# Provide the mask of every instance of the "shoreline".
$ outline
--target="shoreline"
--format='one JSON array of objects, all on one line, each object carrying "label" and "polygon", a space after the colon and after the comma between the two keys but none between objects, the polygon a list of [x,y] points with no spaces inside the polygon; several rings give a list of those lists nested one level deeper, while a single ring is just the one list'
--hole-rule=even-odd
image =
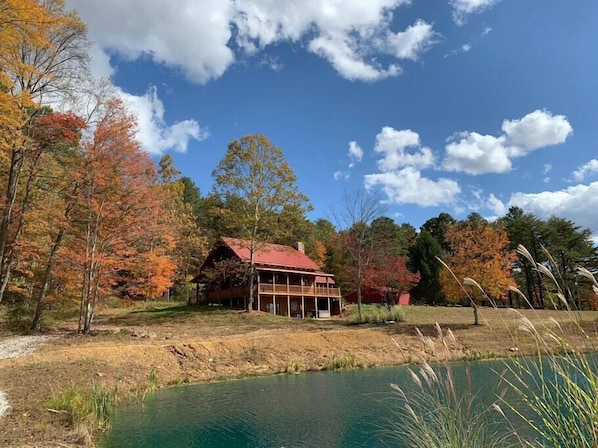
[{"label": "shoreline", "polygon": [[[98,326],[96,334],[91,336],[75,336],[72,331],[57,331],[37,347],[37,351],[16,358],[0,359],[0,389],[6,394],[10,407],[0,419],[0,447],[91,447],[93,434],[68,425],[62,413],[48,409],[47,402],[50,397],[68,389],[89,390],[95,385],[103,386],[110,391],[117,390],[122,401],[139,399],[150,390],[179,385],[196,384],[268,375],[326,370],[399,366],[427,361],[450,361],[492,359],[538,354],[534,341],[519,333],[516,348],[510,347],[512,331],[516,331],[520,315],[506,310],[487,310],[485,325],[472,326],[470,313],[456,309],[443,309],[439,320],[438,310],[430,308],[413,308],[408,323],[374,324],[355,326],[337,322],[265,320],[270,317],[223,316],[220,321],[204,320],[201,314],[187,315],[131,327],[115,326],[113,320],[108,319],[104,327]],[[529,316],[544,324],[550,324],[550,319],[567,316],[556,312],[530,312]],[[587,347],[587,339],[570,340],[577,348]],[[596,314],[588,314],[588,324],[592,327]],[[439,333],[435,320],[442,322],[442,337]]]}]

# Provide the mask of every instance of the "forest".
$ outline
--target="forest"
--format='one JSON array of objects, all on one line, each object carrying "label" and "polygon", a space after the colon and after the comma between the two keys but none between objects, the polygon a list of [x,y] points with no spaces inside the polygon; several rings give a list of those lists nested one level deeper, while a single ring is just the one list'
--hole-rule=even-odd
[{"label": "forest", "polygon": [[[419,229],[386,216],[381,196],[371,191],[346,192],[329,218],[309,220],[310,200],[295,186],[296,178],[282,151],[262,135],[245,135],[231,142],[221,163],[213,169],[213,190],[201,193],[193,181],[176,168],[170,155],[154,161],[141,147],[136,138],[136,119],[106,82],[91,80],[86,29],[75,12],[69,11],[62,0],[4,0],[0,6],[0,306],[28,312],[30,329],[42,329],[44,309],[65,304],[79,307],[79,333],[89,333],[97,304],[109,296],[124,300],[154,300],[165,296],[186,301],[195,286],[189,282],[220,235],[283,244],[304,241],[307,254],[325,270],[334,274],[344,293],[367,286],[387,295],[389,291],[410,291],[414,303],[432,305],[481,303],[492,301],[504,306],[558,308],[569,304],[581,309],[598,309],[590,283],[577,273],[580,266],[594,272],[597,266],[597,253],[589,231],[562,217],[543,219],[516,207],[491,223],[475,212],[460,221],[445,212],[429,219]],[[544,284],[531,258],[551,271],[564,287],[566,304]],[[475,279],[486,294],[470,292],[459,283],[465,276]],[[515,289],[524,293],[530,303],[522,303]]]}]

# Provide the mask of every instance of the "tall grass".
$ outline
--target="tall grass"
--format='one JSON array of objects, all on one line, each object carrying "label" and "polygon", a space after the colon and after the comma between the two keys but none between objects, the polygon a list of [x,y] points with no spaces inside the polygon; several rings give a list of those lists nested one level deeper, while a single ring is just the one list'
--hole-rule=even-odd
[{"label": "tall grass", "polygon": [[82,388],[70,388],[53,395],[47,400],[46,405],[49,409],[63,415],[66,423],[73,427],[79,423],[92,428],[105,429],[108,427],[114,404],[119,400],[117,387],[112,391],[101,385],[93,384],[91,389],[87,390]]},{"label": "tall grass", "polygon": [[362,312],[361,321],[356,308],[352,309],[346,321],[351,324],[368,323],[401,322],[405,322],[406,312],[405,308],[399,305],[393,305],[390,307],[375,305],[362,305]]},{"label": "tall grass", "polygon": [[[390,438],[397,439],[405,446],[423,448],[494,448],[512,446],[515,438],[510,430],[504,428],[501,422],[500,414],[495,411],[497,407],[496,403],[490,406],[479,403],[476,393],[472,388],[469,365],[466,370],[466,386],[459,386],[455,380],[450,362],[449,351],[458,343],[449,328],[446,337],[440,326],[436,324],[437,336],[434,341],[430,336],[424,336],[417,330],[419,336],[426,350],[434,359],[445,360],[440,364],[432,365],[424,361],[418,369],[408,369],[414,387],[407,389],[391,383],[391,388],[395,391],[400,410],[397,419],[390,422]],[[385,438],[389,437],[385,432]]]},{"label": "tall grass", "polygon": [[[505,322],[512,340],[505,342],[517,349],[521,341],[532,342],[535,348],[535,357],[516,357],[504,363],[504,372],[497,374],[514,394],[497,394],[497,401],[486,408],[476,404],[475,394],[470,390],[457,391],[454,385],[450,365],[434,366],[424,363],[418,372],[410,371],[415,386],[415,392],[407,392],[397,386],[392,386],[402,404],[399,423],[390,423],[392,430],[409,447],[496,447],[500,446],[598,448],[598,358],[585,354],[597,351],[595,330],[588,331],[577,312],[566,299],[560,277],[554,275],[550,265],[556,265],[548,253],[549,265],[536,263],[526,249],[520,245],[518,252],[529,260],[544,279],[545,287],[557,297],[568,322],[564,324],[553,318],[547,320],[535,319],[536,323],[517,311],[518,325],[513,329]],[[578,273],[591,280],[594,291],[598,294],[598,282],[588,269],[580,268]],[[475,280],[466,277],[462,284],[484,291]],[[517,294],[532,308],[528,298],[516,288],[510,289]],[[500,416],[500,426],[496,424],[495,416]],[[429,347],[431,341],[423,339],[423,343]]]}]

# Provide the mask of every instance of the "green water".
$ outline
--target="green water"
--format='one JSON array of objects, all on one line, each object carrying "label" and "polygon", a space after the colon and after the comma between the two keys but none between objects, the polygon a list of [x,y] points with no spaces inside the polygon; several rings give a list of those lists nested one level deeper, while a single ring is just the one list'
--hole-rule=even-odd
[{"label": "green water", "polygon": [[[340,372],[322,372],[297,375],[285,375],[165,389],[147,398],[143,404],[130,404],[119,408],[113,418],[111,431],[100,441],[102,448],[131,447],[139,448],[194,447],[376,447],[401,446],[388,435],[389,422],[398,420],[397,413],[401,411],[389,385],[394,382],[408,389],[414,387],[405,367]],[[490,404],[495,400],[497,377],[493,370],[501,370],[504,366],[501,361],[470,363],[471,375],[466,375],[465,364],[453,364],[453,372],[460,389],[466,388],[467,376],[473,380],[472,388],[482,402]]]}]

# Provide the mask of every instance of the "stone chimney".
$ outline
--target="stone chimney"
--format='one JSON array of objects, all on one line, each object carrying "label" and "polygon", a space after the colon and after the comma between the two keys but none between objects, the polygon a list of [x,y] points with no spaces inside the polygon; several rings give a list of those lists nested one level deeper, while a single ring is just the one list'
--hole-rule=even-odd
[{"label": "stone chimney", "polygon": [[304,244],[303,242],[297,242],[292,245],[298,252],[305,253],[305,249]]}]

